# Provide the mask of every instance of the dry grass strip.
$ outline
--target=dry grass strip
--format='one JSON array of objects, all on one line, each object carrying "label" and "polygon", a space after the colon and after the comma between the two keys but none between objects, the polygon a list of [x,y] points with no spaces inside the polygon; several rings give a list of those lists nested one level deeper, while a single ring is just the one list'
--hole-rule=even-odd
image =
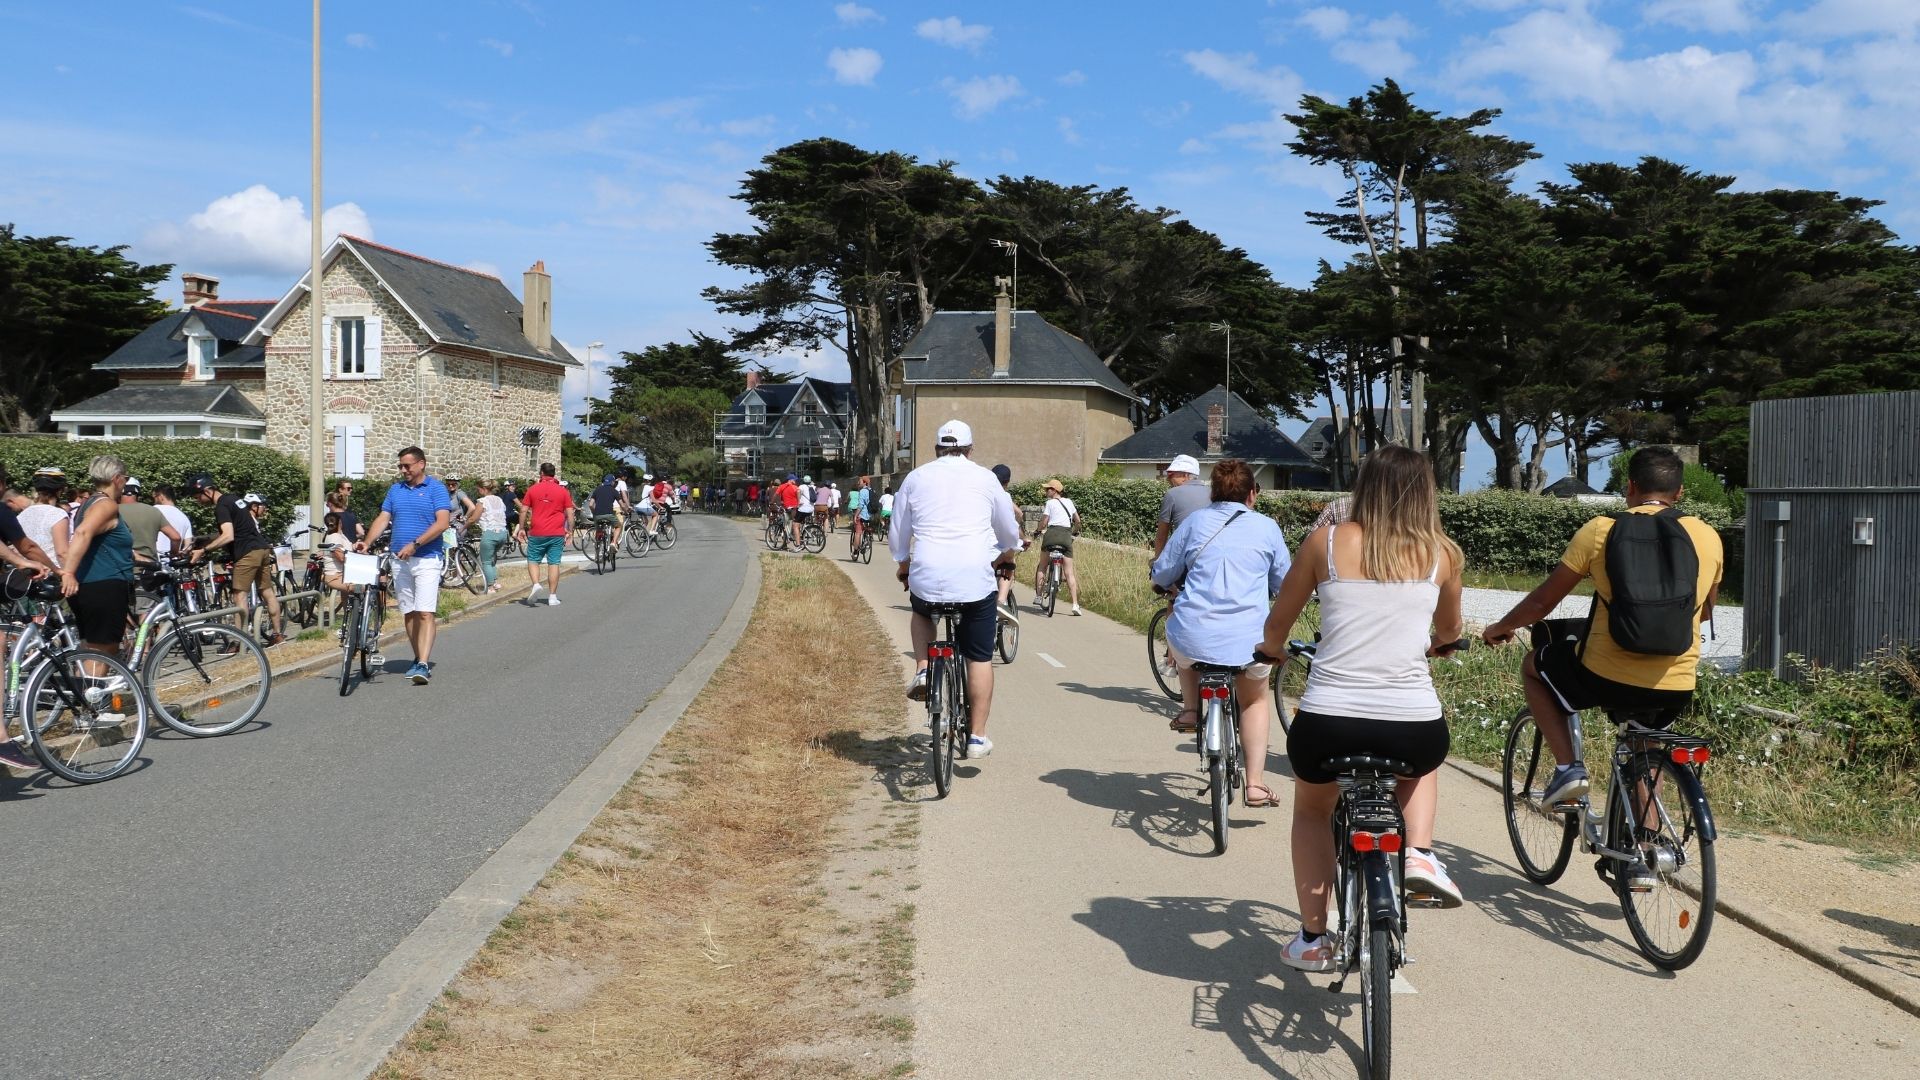
[{"label": "dry grass strip", "polygon": [[[868,889],[849,894],[858,910],[837,903],[827,870],[840,854],[859,850],[882,882],[909,868],[917,823],[870,784],[898,755],[900,709],[893,656],[872,614],[828,560],[763,557],[764,585],[749,626],[730,658],[641,770],[588,828],[376,1074],[384,1078],[669,1077],[859,1077],[905,1075],[911,1024],[903,993],[912,984],[911,906],[889,903],[876,908]],[[908,842],[874,846],[871,825],[851,821],[860,804]]]}]

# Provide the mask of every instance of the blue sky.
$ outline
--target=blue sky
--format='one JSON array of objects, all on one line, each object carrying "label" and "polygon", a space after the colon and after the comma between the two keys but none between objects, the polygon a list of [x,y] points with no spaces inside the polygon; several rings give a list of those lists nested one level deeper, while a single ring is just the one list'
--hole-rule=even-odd
[{"label": "blue sky", "polygon": [[[1739,187],[1810,186],[1883,199],[1882,217],[1909,238],[1920,234],[1920,205],[1905,197],[1920,161],[1910,118],[1920,102],[1920,3],[1915,0],[1446,0],[1033,3],[597,3],[584,0],[329,0],[324,11],[327,225],[434,258],[498,272],[518,293],[520,270],[541,258],[554,275],[556,329],[578,354],[594,339],[622,351],[727,327],[699,298],[700,287],[725,280],[701,242],[748,221],[731,197],[743,172],[774,147],[819,134],[956,164],[979,179],[1005,173],[1131,189],[1140,202],[1171,207],[1267,264],[1282,283],[1305,284],[1317,259],[1344,256],[1301,217],[1330,203],[1338,178],[1292,159],[1284,119],[1303,92],[1344,99],[1391,75],[1433,109],[1504,108],[1498,129],[1543,151],[1522,183],[1560,179],[1568,162],[1659,155],[1739,178]],[[0,217],[26,232],[131,246],[134,257],[220,275],[226,296],[279,296],[304,265],[308,180],[308,6],[303,3],[124,1],[59,5],[0,0],[0,35],[12,44],[0,84]],[[836,355],[775,358],[776,366],[843,375]]]}]

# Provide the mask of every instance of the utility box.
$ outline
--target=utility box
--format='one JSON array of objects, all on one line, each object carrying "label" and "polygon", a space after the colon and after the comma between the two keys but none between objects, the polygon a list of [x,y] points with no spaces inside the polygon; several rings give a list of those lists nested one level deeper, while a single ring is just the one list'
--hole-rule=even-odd
[{"label": "utility box", "polygon": [[1751,409],[1745,584],[1745,658],[1749,668],[1781,670],[1781,655],[1798,655],[1824,667],[1850,668],[1879,653],[1920,643],[1920,391],[1756,402]]}]

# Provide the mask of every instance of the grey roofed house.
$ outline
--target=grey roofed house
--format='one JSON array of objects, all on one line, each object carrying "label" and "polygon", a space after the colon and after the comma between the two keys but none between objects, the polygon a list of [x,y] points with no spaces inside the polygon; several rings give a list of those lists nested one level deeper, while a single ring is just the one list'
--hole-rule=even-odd
[{"label": "grey roofed house", "polygon": [[188,361],[189,338],[203,332],[218,342],[215,367],[259,367],[265,359],[261,347],[241,344],[274,301],[235,301],[197,307],[169,314],[140,332],[93,367],[102,372],[184,370]]},{"label": "grey roofed house", "polygon": [[[1256,466],[1272,467],[1272,478],[1261,481],[1271,487],[1293,487],[1313,483],[1324,476],[1320,464],[1275,425],[1262,411],[1219,385],[1102,452],[1100,462],[1125,466],[1152,466],[1156,472],[1179,454],[1191,454],[1204,465],[1225,458],[1238,458]],[[1216,407],[1225,423],[1218,439],[1210,439],[1210,415]],[[1136,467],[1128,473],[1151,475]]]},{"label": "grey roofed house", "polygon": [[1010,369],[1005,376],[994,375],[995,311],[937,311],[900,352],[907,384],[929,384],[989,381],[1011,384],[1032,383],[1099,386],[1132,400],[1136,395],[1082,340],[1057,328],[1034,311],[1012,312]]},{"label": "grey roofed house", "polygon": [[787,383],[761,383],[757,372],[748,372],[746,387],[716,419],[715,445],[729,480],[744,481],[780,475],[788,471],[810,472],[816,459],[836,464],[845,460],[851,448],[855,398],[851,382],[835,382],[804,376]]},{"label": "grey roofed house", "polygon": [[1592,487],[1580,478],[1570,475],[1544,487],[1542,494],[1553,497],[1567,499],[1583,496],[1601,495],[1602,493]]},{"label": "grey roofed house", "polygon": [[136,417],[151,422],[196,420],[203,416],[224,418],[236,422],[264,425],[265,414],[234,386],[222,384],[127,383],[99,395],[62,413],[84,412],[101,416]]}]

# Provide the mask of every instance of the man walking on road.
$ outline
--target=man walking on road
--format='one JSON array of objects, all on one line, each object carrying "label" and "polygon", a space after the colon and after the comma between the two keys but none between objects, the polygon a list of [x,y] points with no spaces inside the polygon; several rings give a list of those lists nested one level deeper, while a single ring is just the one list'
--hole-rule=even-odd
[{"label": "man walking on road", "polygon": [[555,478],[555,465],[543,462],[540,466],[540,479],[526,489],[520,499],[523,510],[517,532],[525,547],[530,584],[529,602],[540,602],[539,566],[547,565],[547,605],[560,605],[557,589],[565,536],[573,506],[571,497]]},{"label": "man walking on road", "polygon": [[398,453],[400,480],[390,486],[379,512],[355,550],[365,551],[368,545],[382,536],[390,523],[400,546],[393,550],[393,588],[416,659],[406,676],[416,685],[426,685],[431,676],[431,654],[437,631],[437,599],[443,568],[443,536],[451,522],[451,501],[447,484],[428,475],[424,450],[411,445]]},{"label": "man walking on road", "polygon": [[991,659],[995,641],[997,595],[995,564],[1011,563],[1021,544],[1019,522],[1011,500],[991,471],[970,461],[974,438],[968,424],[951,419],[936,432],[935,460],[912,471],[903,482],[894,503],[894,524],[887,541],[897,565],[897,576],[911,593],[911,633],[917,671],[907,696],[924,701],[928,692],[927,649],[935,633],[929,605],[940,603],[965,604],[954,647],[966,658],[971,727],[966,756],[972,759],[989,755],[994,746],[986,736],[994,682]]}]

